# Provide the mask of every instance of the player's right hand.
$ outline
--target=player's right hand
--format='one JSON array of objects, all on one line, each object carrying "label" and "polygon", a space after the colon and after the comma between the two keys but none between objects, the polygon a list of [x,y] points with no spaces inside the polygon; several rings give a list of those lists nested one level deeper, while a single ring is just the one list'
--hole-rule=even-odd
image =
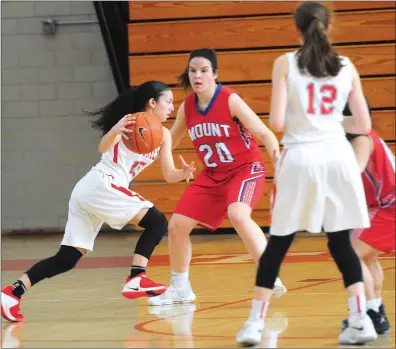
[{"label": "player's right hand", "polygon": [[132,114],[128,114],[126,115],[120,119],[117,124],[113,126],[112,131],[118,135],[121,135],[123,138],[128,139],[127,133],[128,134],[133,133],[133,130],[128,129],[127,126],[134,124],[135,124],[136,120],[136,117]]}]

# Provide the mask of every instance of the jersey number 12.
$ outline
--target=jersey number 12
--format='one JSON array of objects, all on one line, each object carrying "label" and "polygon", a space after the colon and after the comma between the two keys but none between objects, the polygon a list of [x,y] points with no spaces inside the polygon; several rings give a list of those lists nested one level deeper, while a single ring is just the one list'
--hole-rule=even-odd
[{"label": "jersey number 12", "polygon": [[[322,85],[319,91],[321,99],[320,100],[320,115],[327,115],[333,113],[334,108],[333,103],[336,99],[337,95],[337,88],[333,85]],[[315,87],[314,83],[310,83],[307,87],[308,93],[308,105],[307,114],[316,114],[316,110],[314,105],[315,97]]]}]

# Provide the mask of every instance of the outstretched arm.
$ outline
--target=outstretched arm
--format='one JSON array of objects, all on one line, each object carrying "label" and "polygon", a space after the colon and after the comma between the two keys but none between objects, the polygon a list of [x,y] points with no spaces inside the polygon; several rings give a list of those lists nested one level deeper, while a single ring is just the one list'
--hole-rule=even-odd
[{"label": "outstretched arm", "polygon": [[276,137],[272,131],[264,124],[256,114],[243,100],[240,96],[234,93],[230,95],[229,100],[229,106],[231,114],[239,119],[242,123],[258,140],[264,144],[269,155],[275,164],[279,156],[279,143]]},{"label": "outstretched arm", "polygon": [[186,163],[181,155],[179,156],[182,164],[182,169],[176,169],[175,166],[172,154],[172,140],[170,132],[167,128],[164,127],[163,137],[163,141],[160,152],[160,157],[161,167],[164,179],[168,182],[178,182],[186,179],[188,183],[188,181],[193,178],[193,174],[196,170],[195,166],[193,161],[190,165]]}]

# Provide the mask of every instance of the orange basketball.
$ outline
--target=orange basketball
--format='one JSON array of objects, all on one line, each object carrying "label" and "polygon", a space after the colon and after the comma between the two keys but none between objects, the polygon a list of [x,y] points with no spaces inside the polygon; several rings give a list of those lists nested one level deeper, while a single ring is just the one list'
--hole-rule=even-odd
[{"label": "orange basketball", "polygon": [[128,126],[127,128],[133,130],[133,133],[127,134],[129,136],[129,140],[123,139],[123,141],[127,148],[132,151],[139,154],[146,154],[150,153],[160,146],[162,142],[163,136],[163,127],[159,119],[151,113],[147,112],[140,112],[133,114],[136,118],[136,123]]}]

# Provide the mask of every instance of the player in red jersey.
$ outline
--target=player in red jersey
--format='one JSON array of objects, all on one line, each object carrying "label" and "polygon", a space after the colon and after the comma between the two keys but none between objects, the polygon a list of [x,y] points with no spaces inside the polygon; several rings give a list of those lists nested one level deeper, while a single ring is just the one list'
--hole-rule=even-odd
[{"label": "player in red jersey", "polygon": [[[265,179],[265,172],[261,152],[252,135],[265,145],[270,156],[275,163],[279,155],[279,144],[275,136],[235,91],[217,82],[218,70],[216,53],[213,49],[204,48],[193,51],[190,55],[187,68],[179,77],[185,89],[192,87],[193,93],[187,97],[178,110],[178,114],[171,131],[174,146],[176,147],[187,129],[197,153],[204,166],[204,170],[185,192],[179,202],[169,223],[169,245],[172,273],[172,284],[162,297],[154,297],[149,301],[149,305],[156,305],[191,302],[196,298],[189,281],[189,268],[192,252],[189,234],[197,224],[215,230],[227,215],[242,239],[251,257],[257,263],[267,243],[261,228],[251,219],[251,212],[255,205],[263,194]],[[274,291],[274,296],[279,296],[287,291],[278,278]]]},{"label": "player in red jersey", "polygon": [[[369,213],[371,226],[365,229],[356,229],[352,231],[351,238],[352,245],[362,261],[363,278],[366,290],[367,304],[367,313],[372,320],[378,334],[390,332],[390,326],[381,297],[383,281],[383,270],[377,257],[382,252],[390,252],[395,250],[395,215],[395,156],[380,137],[373,130],[367,135],[347,134],[356,154],[361,171]],[[344,111],[344,116],[351,116],[348,104]],[[347,326],[347,320],[343,320],[343,325]]]}]

